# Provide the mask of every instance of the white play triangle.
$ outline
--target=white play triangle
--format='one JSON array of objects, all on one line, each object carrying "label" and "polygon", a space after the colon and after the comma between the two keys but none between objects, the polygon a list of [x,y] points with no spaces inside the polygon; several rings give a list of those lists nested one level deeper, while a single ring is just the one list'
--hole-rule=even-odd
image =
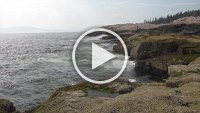
[{"label": "white play triangle", "polygon": [[94,43],[92,43],[92,70],[103,64],[108,61],[114,58],[115,56],[115,55],[102,48],[96,44]]}]

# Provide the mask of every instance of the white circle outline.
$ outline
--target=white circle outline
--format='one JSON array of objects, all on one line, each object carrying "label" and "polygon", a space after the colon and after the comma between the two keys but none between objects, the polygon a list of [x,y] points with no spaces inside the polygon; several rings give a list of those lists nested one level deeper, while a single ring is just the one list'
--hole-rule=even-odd
[{"label": "white circle outline", "polygon": [[[92,29],[82,34],[77,40],[73,48],[72,54],[72,58],[73,64],[75,68],[75,69],[80,76],[87,81],[95,84],[106,84],[111,82],[115,80],[122,74],[126,67],[128,60],[128,52],[125,44],[121,37],[116,33],[110,30],[102,28],[98,28],[96,29]],[[123,65],[120,71],[113,77],[109,79],[101,81],[94,80],[87,77],[80,71],[76,63],[76,60],[75,55],[77,47],[81,40],[86,36],[91,33],[93,33],[94,32],[106,32],[111,34],[118,38],[118,41],[119,39],[124,49],[125,57]]]}]

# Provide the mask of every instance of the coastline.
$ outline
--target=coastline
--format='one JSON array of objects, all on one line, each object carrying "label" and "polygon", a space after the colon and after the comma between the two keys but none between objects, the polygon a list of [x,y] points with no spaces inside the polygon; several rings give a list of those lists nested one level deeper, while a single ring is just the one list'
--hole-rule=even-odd
[{"label": "coastline", "polygon": [[[36,107],[30,110],[25,111],[24,113],[63,113],[67,112],[76,113],[86,112],[91,113],[97,113],[102,112],[106,113],[117,112],[123,112],[127,113],[134,112],[147,112],[151,113],[170,112],[175,112],[179,113],[186,112],[198,113],[200,110],[198,107],[200,104],[199,96],[200,94],[199,86],[200,88],[200,64],[200,37],[195,35],[170,34],[156,35],[146,35],[139,33],[135,33],[131,35],[124,35],[123,39],[127,45],[128,51],[129,49],[130,60],[136,60],[136,71],[143,73],[150,73],[154,76],[159,77],[165,80],[161,82],[147,83],[132,82],[122,81],[116,81],[112,83],[104,85],[98,85],[87,83],[81,83],[74,85],[60,88],[51,95],[48,100],[42,103]],[[6,108],[4,113],[18,113],[11,102],[4,102],[4,100],[0,100],[0,108],[2,109]],[[120,43],[113,47],[113,49],[115,52],[123,54]],[[95,95],[87,91],[94,91]],[[102,92],[105,94],[100,94]]]}]

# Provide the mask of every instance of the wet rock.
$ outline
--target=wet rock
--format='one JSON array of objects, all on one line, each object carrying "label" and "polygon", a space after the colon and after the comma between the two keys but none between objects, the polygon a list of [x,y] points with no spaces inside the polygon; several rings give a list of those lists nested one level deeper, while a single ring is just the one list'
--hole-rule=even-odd
[{"label": "wet rock", "polygon": [[124,54],[124,49],[122,45],[118,43],[117,45],[113,46],[113,50],[117,53]]},{"label": "wet rock", "polygon": [[135,66],[135,70],[142,73],[148,73],[150,70],[150,63],[146,61],[144,61],[140,60],[142,61],[137,61]]},{"label": "wet rock", "polygon": [[167,68],[167,64],[160,62],[159,58],[157,61],[151,60],[141,60],[137,61],[135,66],[135,70],[141,73],[142,74],[153,74],[151,75],[155,76],[159,78],[162,78],[163,79],[168,77]]},{"label": "wet rock", "polygon": [[13,103],[9,101],[4,99],[0,99],[0,113],[20,113],[18,112],[17,112],[15,107],[14,107]]}]

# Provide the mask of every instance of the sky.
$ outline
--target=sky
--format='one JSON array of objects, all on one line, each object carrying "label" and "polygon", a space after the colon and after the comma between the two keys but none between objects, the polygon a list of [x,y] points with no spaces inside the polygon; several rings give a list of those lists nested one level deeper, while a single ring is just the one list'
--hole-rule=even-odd
[{"label": "sky", "polygon": [[5,28],[25,26],[29,26],[38,28],[43,29],[49,29],[71,31],[78,31],[86,29],[95,26],[109,25],[113,24],[132,23],[139,23],[144,21],[144,19],[148,19],[150,18],[164,16],[168,14],[174,14],[181,11],[185,11],[189,10],[200,9],[200,0],[0,0],[0,28]]}]

